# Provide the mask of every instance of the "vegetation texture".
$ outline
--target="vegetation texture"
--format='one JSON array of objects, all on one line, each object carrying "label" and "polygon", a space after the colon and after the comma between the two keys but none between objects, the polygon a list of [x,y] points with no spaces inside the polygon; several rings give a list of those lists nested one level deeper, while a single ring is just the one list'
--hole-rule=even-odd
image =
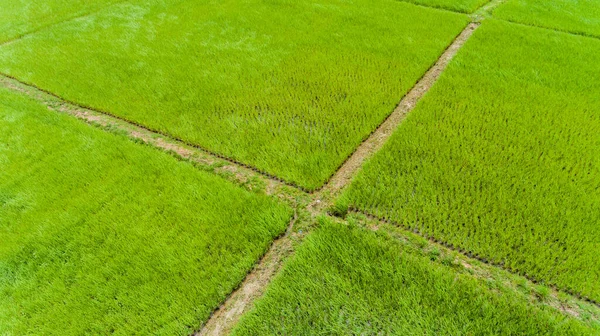
[{"label": "vegetation texture", "polygon": [[596,0],[508,0],[507,2],[496,9],[493,14],[497,17],[511,21],[521,23],[570,32],[577,34],[600,37],[600,2]]},{"label": "vegetation texture", "polygon": [[399,0],[414,3],[420,5],[444,9],[466,13],[472,13],[490,0]]},{"label": "vegetation texture", "polygon": [[438,82],[376,156],[368,162],[339,201],[340,209],[352,206],[419,231],[543,281],[600,300],[600,244],[600,94],[600,82],[596,68],[600,61],[600,42],[592,39],[487,19],[449,66]]},{"label": "vegetation texture", "polygon": [[37,1],[25,0],[0,0],[0,43],[16,38],[25,34],[42,28],[46,26],[85,14],[116,2],[119,0],[41,0]]},{"label": "vegetation texture", "polygon": [[0,335],[76,335],[189,334],[200,327],[212,311],[237,285],[269,246],[272,240],[284,231],[291,215],[291,210],[263,196],[247,192],[166,154],[84,124],[70,117],[52,112],[22,96],[0,89],[0,275]]},{"label": "vegetation texture", "polygon": [[336,224],[326,224],[309,236],[268,289],[264,298],[257,302],[255,309],[242,319],[233,335],[315,335],[319,334],[356,335],[538,335],[546,334],[573,335],[592,334],[579,322],[568,319],[548,309],[542,310],[505,293],[492,290],[468,273],[459,272],[453,266],[431,261],[429,256],[406,249],[391,238],[356,227],[348,227]]},{"label": "vegetation texture", "polygon": [[248,164],[313,190],[325,182],[365,137],[389,115],[401,98],[433,63],[467,23],[466,16],[389,0],[320,0],[306,1],[286,0],[162,1],[154,0],[117,4],[90,16],[54,26],[0,48],[0,71],[53,92],[69,100],[105,111],[172,135]]}]

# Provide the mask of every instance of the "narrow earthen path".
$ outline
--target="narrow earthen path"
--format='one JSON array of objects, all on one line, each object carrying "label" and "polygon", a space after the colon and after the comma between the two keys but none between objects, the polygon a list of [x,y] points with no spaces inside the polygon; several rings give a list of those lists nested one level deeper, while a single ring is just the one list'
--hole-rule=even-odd
[{"label": "narrow earthen path", "polygon": [[292,243],[293,227],[297,219],[297,214],[295,214],[289,225],[285,235],[275,240],[269,250],[254,268],[247,276],[241,284],[211,316],[207,322],[200,331],[193,335],[198,336],[215,336],[228,334],[238,321],[242,315],[252,307],[252,303],[263,294],[267,286],[278,271],[282,264],[284,259],[290,255],[293,251]]},{"label": "narrow earthen path", "polygon": [[[358,147],[354,153],[340,168],[320,191],[314,195],[313,201],[307,208],[314,217],[319,216],[328,202],[321,202],[322,195],[328,195],[328,200],[333,198],[342,188],[348,185],[354,175],[361,167],[364,161],[378,150],[385,142],[416,104],[433,85],[460,48],[468,39],[478,27],[479,23],[470,23],[454,40],[437,61],[405,96],[390,116]],[[251,307],[254,300],[261,296],[271,279],[275,274],[285,256],[291,254],[291,250],[286,249],[289,245],[288,234],[275,243],[272,248],[256,267],[248,276],[241,285],[211,317],[196,336],[219,335],[226,335],[233,328],[243,313]]]}]

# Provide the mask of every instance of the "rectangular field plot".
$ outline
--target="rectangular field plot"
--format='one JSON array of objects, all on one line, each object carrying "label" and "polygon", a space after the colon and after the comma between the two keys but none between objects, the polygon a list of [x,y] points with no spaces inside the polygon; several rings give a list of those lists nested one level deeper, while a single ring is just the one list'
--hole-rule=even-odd
[{"label": "rectangular field plot", "polygon": [[597,66],[600,62],[600,41],[546,30],[492,20],[485,22],[461,50],[432,89],[376,156],[368,162],[339,201],[340,210],[350,206],[393,221],[444,241],[542,281],[600,300],[600,244],[600,79],[597,75]]},{"label": "rectangular field plot", "polygon": [[594,0],[509,0],[493,11],[493,16],[515,22],[570,32],[578,34],[591,36],[600,37],[600,1]]},{"label": "rectangular field plot", "polygon": [[11,0],[0,0],[0,43],[16,38],[27,33],[64,20],[67,20],[76,16],[85,14],[117,2],[119,0]]},{"label": "rectangular field plot", "polygon": [[461,12],[464,13],[472,13],[480,7],[489,2],[491,0],[399,0],[425,6],[438,8]]},{"label": "rectangular field plot", "polygon": [[400,244],[384,234],[376,234],[361,228],[327,224],[308,237],[266,291],[265,296],[257,302],[255,308],[243,317],[233,335],[493,335],[592,335],[593,331],[578,321],[568,319],[547,308],[538,308],[528,304],[527,300],[498,289],[489,289],[483,280],[478,280],[459,266],[445,266],[439,261],[433,262],[430,257]]},{"label": "rectangular field plot", "polygon": [[155,0],[115,5],[94,15],[52,27],[0,48],[0,71],[53,92],[71,101],[102,110],[185,140],[248,164],[312,190],[323,184],[371,131],[389,115],[401,98],[433,63],[466,25],[467,16],[386,0],[244,1],[159,1]]},{"label": "rectangular field plot", "polygon": [[263,196],[245,191],[217,177],[201,171],[162,152],[86,125],[71,117],[55,113],[21,96],[0,88],[0,335],[75,335],[190,334],[199,327],[242,279],[268,247],[273,239],[284,231],[291,215],[290,209]]}]

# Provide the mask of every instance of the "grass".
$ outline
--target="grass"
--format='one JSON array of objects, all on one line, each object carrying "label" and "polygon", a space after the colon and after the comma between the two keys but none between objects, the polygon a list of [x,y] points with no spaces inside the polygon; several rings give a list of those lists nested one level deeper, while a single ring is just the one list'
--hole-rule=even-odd
[{"label": "grass", "polygon": [[54,26],[0,48],[0,71],[53,92],[69,100],[114,114],[238,160],[311,190],[323,184],[371,131],[389,115],[399,101],[467,24],[467,16],[389,0],[322,0],[300,1],[286,0],[164,1],[135,1],[114,5],[93,15]]},{"label": "grass", "polygon": [[507,2],[499,7],[493,12],[494,16],[500,18],[515,22],[574,33],[584,35],[596,37],[600,37],[600,3],[596,0],[554,0],[550,1],[544,0],[507,0]]},{"label": "grass", "polygon": [[55,113],[22,95],[0,88],[0,227],[0,335],[45,334],[76,335],[189,334],[198,328],[237,285],[269,246],[273,239],[284,231],[292,211],[263,195],[251,193],[174,158],[168,154],[86,125],[71,117]]},{"label": "grass", "polygon": [[354,226],[346,226],[324,222],[319,229],[308,236],[267,290],[265,296],[257,302],[255,308],[243,317],[233,335],[314,335],[318,334],[359,335],[574,335],[594,334],[592,330],[575,320],[566,318],[550,308],[538,308],[505,292],[490,288],[457,265],[445,265],[429,256],[406,247],[383,233],[379,234]]},{"label": "grass", "polygon": [[25,34],[68,19],[94,11],[106,6],[117,2],[117,0],[88,0],[84,1],[78,0],[43,0],[39,1],[23,0],[0,0],[0,36],[0,43],[17,38]]},{"label": "grass", "polygon": [[465,13],[472,13],[485,4],[491,0],[398,0],[403,1],[414,3],[418,5],[443,9]]},{"label": "grass", "polygon": [[465,45],[436,84],[381,150],[365,166],[336,204],[341,211],[350,206],[387,219],[472,252],[520,273],[600,301],[600,266],[598,262],[600,229],[600,116],[597,112],[600,102],[600,82],[595,69],[600,62],[600,41],[571,35],[487,19]]}]

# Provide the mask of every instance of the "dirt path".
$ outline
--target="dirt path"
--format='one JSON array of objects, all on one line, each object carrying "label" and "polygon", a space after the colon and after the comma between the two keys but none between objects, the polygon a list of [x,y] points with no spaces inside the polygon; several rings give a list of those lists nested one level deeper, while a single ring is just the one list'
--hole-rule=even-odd
[{"label": "dirt path", "polygon": [[[321,194],[326,197],[331,198],[338,194],[341,189],[348,185],[356,173],[362,166],[364,162],[379,150],[400,124],[413,109],[421,98],[428,92],[458,51],[470,37],[478,27],[480,23],[473,22],[466,27],[445,51],[438,60],[425,74],[409,92],[405,95],[396,108],[380,126],[361,144],[332,177],[321,191]],[[328,202],[321,202],[325,204]]]},{"label": "dirt path", "polygon": [[[312,192],[305,188],[294,183],[285,180],[251,165],[238,161],[235,159],[212,151],[202,146],[176,137],[159,130],[151,128],[141,124],[113,114],[109,112],[96,109],[78,104],[61,97],[54,93],[31,84],[23,82],[17,78],[6,74],[0,73],[0,84],[10,89],[22,92],[43,103],[53,110],[70,114],[89,123],[105,126],[115,127],[128,132],[131,137],[137,138],[145,142],[151,138],[161,138],[165,141],[175,144],[179,147],[184,147],[195,150],[193,152],[203,152],[204,156],[211,157],[221,161],[225,161],[234,166],[244,170],[250,170],[266,179],[278,184],[286,185],[308,194]],[[146,134],[150,137],[148,139],[140,138],[138,134]],[[137,133],[132,133],[130,129],[135,129]]]},{"label": "dirt path", "polygon": [[291,237],[294,225],[297,219],[297,215],[295,214],[289,225],[285,235],[274,241],[271,247],[261,260],[247,276],[241,284],[228,298],[222,306],[215,311],[201,330],[195,334],[195,336],[222,335],[228,334],[236,324],[242,315],[252,307],[253,302],[263,294],[267,286],[278,271],[282,264],[284,259],[290,255],[293,251]]},{"label": "dirt path", "polygon": [[[432,244],[444,249],[456,252],[464,258],[463,262],[471,262],[476,261],[484,265],[505,271],[508,273],[519,276],[525,279],[533,285],[544,284],[544,282],[530,275],[506,266],[504,263],[498,262],[486,257],[473,253],[473,252],[426,234],[415,228],[411,228],[401,223],[391,220],[379,217],[368,212],[355,208],[351,208],[348,212],[354,214],[363,215],[366,219],[379,224],[373,227],[375,231],[377,227],[386,225],[397,228],[407,232],[411,232],[418,236],[425,238]],[[600,302],[565,288],[560,288],[551,284],[545,284],[551,288],[557,297],[559,292],[568,294],[572,300],[575,298],[579,300],[595,306],[596,308],[600,309]],[[569,314],[579,318],[579,316],[574,315],[569,312]],[[556,301],[561,301],[556,298]],[[571,307],[571,310],[576,309]]]}]

